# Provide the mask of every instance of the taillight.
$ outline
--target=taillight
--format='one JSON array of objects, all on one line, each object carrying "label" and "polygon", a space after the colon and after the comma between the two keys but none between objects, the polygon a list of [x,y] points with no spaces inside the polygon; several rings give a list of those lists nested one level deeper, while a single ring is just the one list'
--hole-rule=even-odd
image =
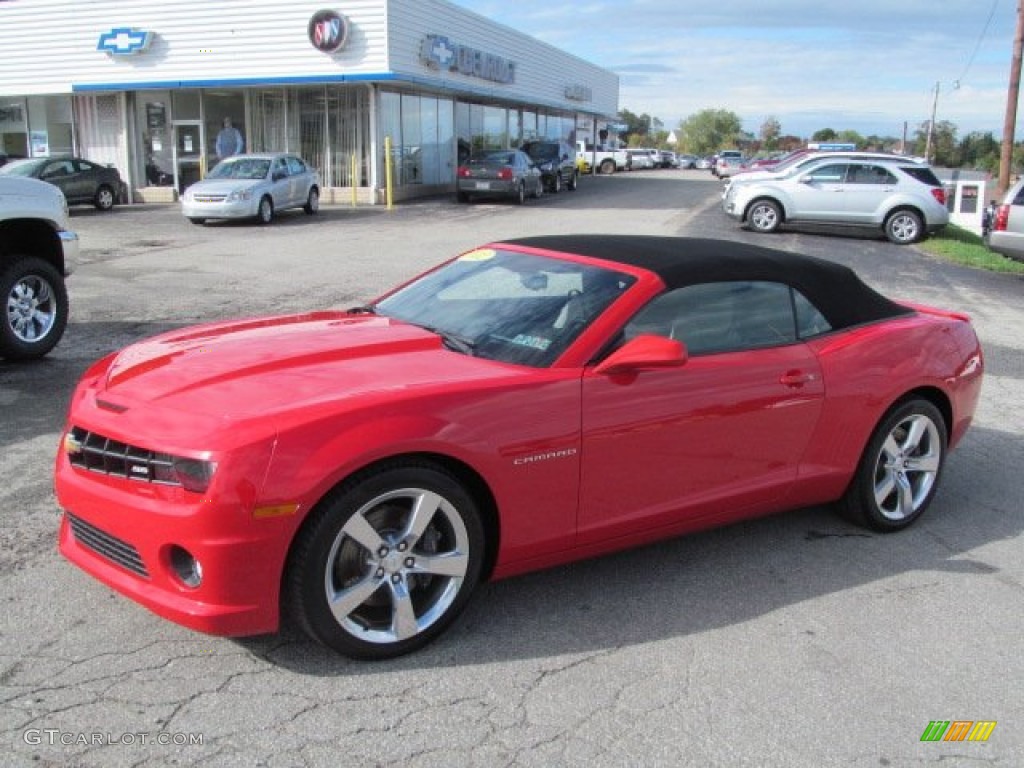
[{"label": "taillight", "polygon": [[506,166],[499,170],[497,176],[498,179],[507,181],[514,179],[514,173],[511,167]]},{"label": "taillight", "polygon": [[471,175],[469,168],[465,166],[459,166],[457,170],[457,176],[463,178],[469,178]]},{"label": "taillight", "polygon": [[1008,227],[1008,221],[1010,209],[1010,205],[1002,205],[997,208],[992,227],[993,231],[1006,231]]},{"label": "taillight", "polygon": [[931,193],[938,203],[944,206],[946,205],[946,198],[945,189],[941,187],[931,187]]}]

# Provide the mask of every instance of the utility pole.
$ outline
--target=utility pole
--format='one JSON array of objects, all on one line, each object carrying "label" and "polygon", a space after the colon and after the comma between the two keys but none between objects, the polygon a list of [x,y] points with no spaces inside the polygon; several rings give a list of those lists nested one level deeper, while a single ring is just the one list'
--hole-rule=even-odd
[{"label": "utility pole", "polygon": [[928,163],[932,162],[932,148],[938,97],[941,84],[937,81],[934,88],[934,94],[930,120],[929,123],[926,141],[925,158]]},{"label": "utility pole", "polygon": [[997,198],[1001,199],[1006,192],[1010,185],[1010,173],[1015,134],[1016,115],[1019,95],[1022,63],[1022,51],[1024,51],[1024,1],[1018,4],[1018,15],[1014,43],[1003,132],[997,191]]}]

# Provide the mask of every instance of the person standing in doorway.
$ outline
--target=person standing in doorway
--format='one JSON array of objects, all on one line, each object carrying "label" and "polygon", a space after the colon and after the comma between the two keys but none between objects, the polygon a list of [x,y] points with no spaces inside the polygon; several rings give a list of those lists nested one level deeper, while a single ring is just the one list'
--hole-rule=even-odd
[{"label": "person standing in doorway", "polygon": [[242,152],[244,148],[244,140],[240,131],[233,126],[230,116],[223,119],[223,127],[218,134],[216,140],[215,149],[218,159],[223,159]]}]

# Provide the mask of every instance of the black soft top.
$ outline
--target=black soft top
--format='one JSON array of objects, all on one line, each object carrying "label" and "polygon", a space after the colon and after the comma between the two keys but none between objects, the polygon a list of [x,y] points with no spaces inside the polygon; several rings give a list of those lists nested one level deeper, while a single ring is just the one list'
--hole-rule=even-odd
[{"label": "black soft top", "polygon": [[891,301],[863,283],[853,270],[843,265],[817,258],[738,242],[699,238],[615,235],[551,235],[500,241],[504,244],[575,254],[645,269],[658,275],[670,290],[693,284],[729,281],[767,281],[785,283],[797,289],[820,310],[835,330],[912,313],[911,309]]}]

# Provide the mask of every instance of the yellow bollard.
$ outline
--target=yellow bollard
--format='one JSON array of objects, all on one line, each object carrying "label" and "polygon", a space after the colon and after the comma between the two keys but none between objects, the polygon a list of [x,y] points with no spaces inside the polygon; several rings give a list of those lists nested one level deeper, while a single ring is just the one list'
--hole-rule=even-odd
[{"label": "yellow bollard", "polygon": [[385,137],[385,172],[386,177],[385,181],[386,187],[386,207],[388,211],[392,210],[393,200],[392,165],[391,136]]}]

